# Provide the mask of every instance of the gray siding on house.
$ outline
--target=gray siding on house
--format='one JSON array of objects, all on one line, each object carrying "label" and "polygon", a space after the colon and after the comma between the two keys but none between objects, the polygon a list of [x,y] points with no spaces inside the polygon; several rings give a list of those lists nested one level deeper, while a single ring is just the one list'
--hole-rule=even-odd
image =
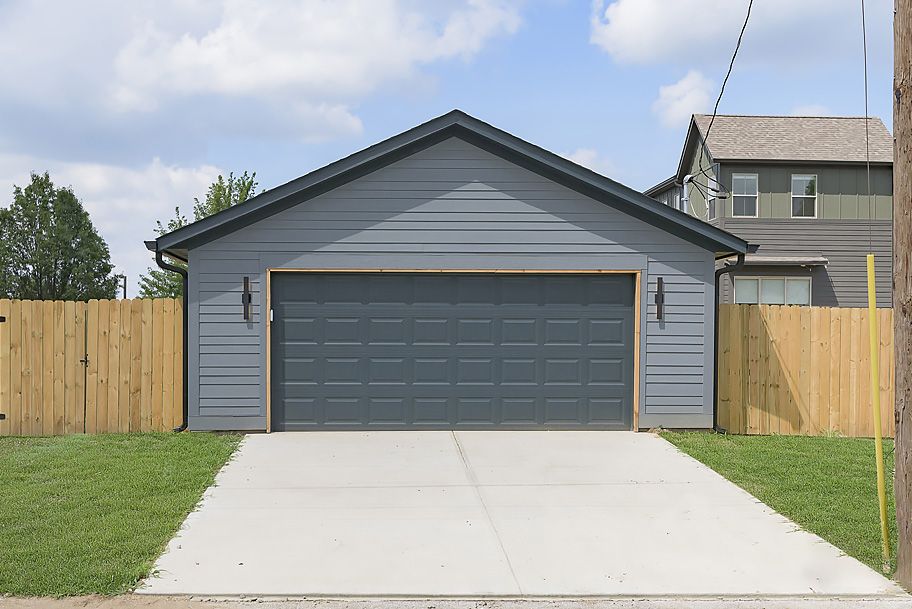
[{"label": "gray siding on house", "polygon": [[[712,421],[713,254],[701,247],[591,199],[454,137],[345,185],[190,251],[190,429],[261,429],[265,427],[265,308],[266,269],[546,269],[569,270],[603,269],[641,271],[645,292],[641,300],[640,427],[709,427]],[[246,323],[241,316],[241,288],[244,275],[250,277],[254,297],[252,319]],[[666,281],[665,319],[655,320],[654,292],[658,276]]]},{"label": "gray siding on house", "polygon": [[[749,267],[739,275],[785,275],[810,274],[812,278],[812,304],[818,306],[867,307],[866,254],[871,250],[875,255],[878,306],[892,307],[891,293],[892,283],[892,222],[883,220],[808,220],[748,219],[726,218],[725,229],[759,246],[757,255],[822,255],[830,262],[824,267],[814,267],[810,270],[793,267],[763,268]],[[731,281],[726,277],[720,284],[722,302],[732,302]]]},{"label": "gray siding on house", "polygon": [[680,201],[682,193],[682,187],[675,184],[672,184],[665,189],[652,195],[654,199],[667,206],[680,210]]}]

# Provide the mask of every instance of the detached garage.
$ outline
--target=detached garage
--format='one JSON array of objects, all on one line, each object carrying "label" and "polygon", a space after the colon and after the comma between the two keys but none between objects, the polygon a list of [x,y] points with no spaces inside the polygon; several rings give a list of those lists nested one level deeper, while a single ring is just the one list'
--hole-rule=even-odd
[{"label": "detached garage", "polygon": [[158,254],[187,261],[188,423],[191,430],[476,429],[632,429],[656,427],[710,428],[713,418],[714,269],[717,259],[745,253],[748,244],[740,239],[456,110],[231,208],[147,243]]}]

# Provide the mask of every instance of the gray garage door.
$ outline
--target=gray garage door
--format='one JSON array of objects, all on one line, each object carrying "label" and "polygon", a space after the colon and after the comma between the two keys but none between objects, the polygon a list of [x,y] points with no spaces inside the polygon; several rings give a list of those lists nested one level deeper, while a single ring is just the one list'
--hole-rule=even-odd
[{"label": "gray garage door", "polygon": [[337,429],[564,428],[630,429],[632,416],[634,280],[630,275],[374,274],[275,273],[273,277],[272,382],[273,429],[284,430]]}]

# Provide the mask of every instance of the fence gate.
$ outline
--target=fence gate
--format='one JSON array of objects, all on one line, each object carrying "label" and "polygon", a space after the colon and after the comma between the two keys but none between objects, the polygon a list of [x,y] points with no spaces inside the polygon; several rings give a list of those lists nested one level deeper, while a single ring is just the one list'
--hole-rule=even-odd
[{"label": "fence gate", "polygon": [[131,300],[93,300],[86,302],[0,300],[0,394],[0,435],[59,435],[63,434],[170,430],[178,424],[181,416],[182,376],[182,302],[178,299],[135,299]]}]

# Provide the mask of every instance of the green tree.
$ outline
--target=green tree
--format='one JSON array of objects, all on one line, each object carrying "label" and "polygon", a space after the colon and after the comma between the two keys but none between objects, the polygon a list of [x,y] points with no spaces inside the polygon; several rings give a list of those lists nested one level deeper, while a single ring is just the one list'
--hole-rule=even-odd
[{"label": "green tree", "polygon": [[96,298],[116,298],[119,281],[114,275],[108,247],[93,225],[87,212],[71,188],[55,188],[47,172],[40,174],[32,173],[29,185],[23,188],[14,185],[13,200],[9,207],[0,210],[0,294],[5,298],[47,300],[84,300]]},{"label": "green tree", "polygon": [[[209,186],[204,201],[194,197],[193,214],[194,222],[212,215],[244,202],[253,196],[258,185],[255,172],[249,174],[245,171],[239,177],[230,172],[227,178],[221,175]],[[178,274],[158,268],[149,267],[147,274],[140,276],[140,297],[145,298],[179,298],[182,292],[182,281]],[[188,224],[187,218],[182,214],[179,207],[175,207],[175,216],[165,226],[161,221],[157,221],[156,232],[159,236],[172,232]],[[187,264],[166,256],[171,264],[185,268]]]}]

